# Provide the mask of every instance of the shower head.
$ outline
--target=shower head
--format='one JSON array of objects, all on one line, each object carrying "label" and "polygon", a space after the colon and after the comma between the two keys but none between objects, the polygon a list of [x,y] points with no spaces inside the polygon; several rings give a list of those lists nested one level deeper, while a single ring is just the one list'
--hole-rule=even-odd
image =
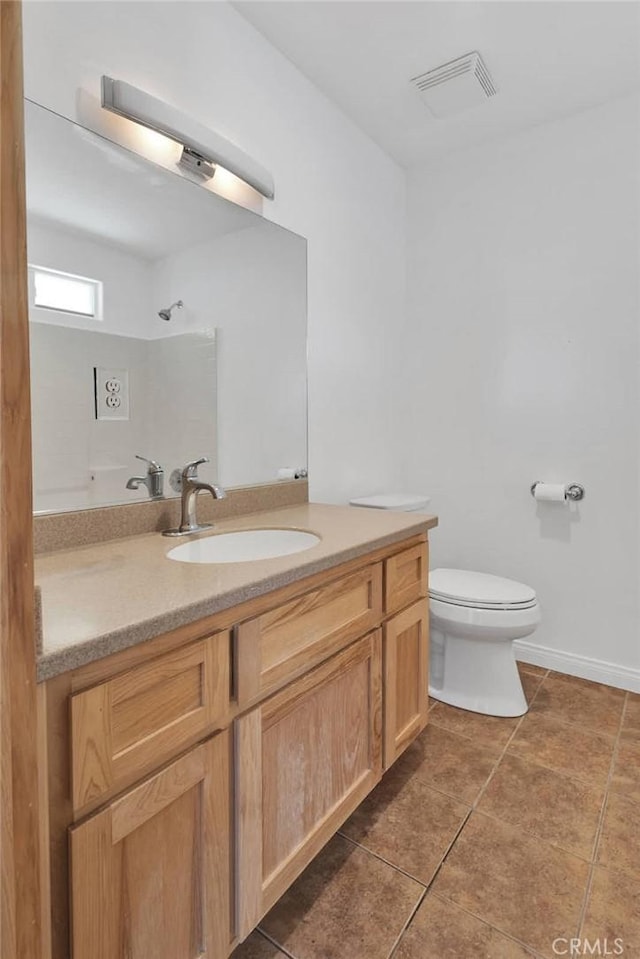
[{"label": "shower head", "polygon": [[174,308],[182,309],[183,305],[183,300],[179,300],[174,303],[168,308],[158,312],[158,316],[165,321],[169,321],[171,318],[171,314]]}]

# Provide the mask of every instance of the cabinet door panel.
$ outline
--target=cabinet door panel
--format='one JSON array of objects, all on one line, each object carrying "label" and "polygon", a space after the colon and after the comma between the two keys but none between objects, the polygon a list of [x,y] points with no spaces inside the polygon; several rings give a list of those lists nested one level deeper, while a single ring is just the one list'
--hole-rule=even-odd
[{"label": "cabinet door panel", "polygon": [[382,613],[382,566],[378,563],[321,586],[239,626],[236,634],[238,702],[242,709],[280,688],[379,623]]},{"label": "cabinet door panel", "polygon": [[74,959],[208,959],[219,959],[228,953],[232,933],[230,915],[231,860],[230,849],[230,737],[227,731],[200,745],[101,812],[71,830],[72,934]]},{"label": "cabinet door panel", "polygon": [[381,644],[380,630],[356,642],[239,720],[238,746],[250,744],[253,755],[236,765],[243,780],[238,786],[238,794],[256,797],[239,821],[239,904],[240,936],[244,938],[378,781],[381,774]]},{"label": "cabinet door panel", "polygon": [[385,702],[384,707],[384,766],[386,770],[426,725],[428,713],[428,602],[425,598],[397,615],[385,624],[383,649]]},{"label": "cabinet door panel", "polygon": [[71,711],[72,735],[72,788],[74,809],[88,811],[116,791],[130,784],[223,723],[228,714],[230,689],[229,668],[230,641],[228,633],[221,633],[159,657],[73,696]]},{"label": "cabinet door panel", "polygon": [[402,609],[422,597],[428,596],[428,543],[424,543],[398,553],[385,561],[385,612],[389,614]]}]

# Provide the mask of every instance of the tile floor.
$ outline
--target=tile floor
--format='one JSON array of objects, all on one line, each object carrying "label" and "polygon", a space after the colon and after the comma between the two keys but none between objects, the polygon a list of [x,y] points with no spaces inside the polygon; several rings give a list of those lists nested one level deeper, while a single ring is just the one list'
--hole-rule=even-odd
[{"label": "tile floor", "polygon": [[521,676],[531,709],[522,719],[488,718],[434,702],[428,726],[234,955],[234,959],[516,959],[570,955],[568,939],[581,937],[580,955],[621,955],[626,959],[640,959],[640,696],[523,664]]}]

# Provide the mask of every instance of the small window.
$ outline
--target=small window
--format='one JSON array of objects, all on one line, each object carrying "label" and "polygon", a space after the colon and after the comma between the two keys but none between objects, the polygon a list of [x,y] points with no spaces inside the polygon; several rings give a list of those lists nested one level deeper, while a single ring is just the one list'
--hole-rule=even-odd
[{"label": "small window", "polygon": [[101,320],[101,305],[102,283],[99,281],[42,267],[29,266],[32,305],[38,308],[56,311]]}]

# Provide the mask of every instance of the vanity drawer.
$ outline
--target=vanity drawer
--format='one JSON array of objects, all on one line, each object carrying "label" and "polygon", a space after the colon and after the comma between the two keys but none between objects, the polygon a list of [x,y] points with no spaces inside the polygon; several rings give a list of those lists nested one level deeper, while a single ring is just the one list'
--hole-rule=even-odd
[{"label": "vanity drawer", "polygon": [[428,543],[425,542],[396,554],[385,560],[385,613],[389,614],[402,609],[419,599],[428,596]]},{"label": "vanity drawer", "polygon": [[241,709],[262,699],[379,624],[382,616],[382,563],[377,563],[323,585],[236,627],[235,658],[235,682],[238,705]]},{"label": "vanity drawer", "polygon": [[138,779],[141,775],[165,762],[206,733],[222,727],[228,720],[230,695],[230,634],[222,632],[146,662],[94,687],[76,694],[71,699],[71,737],[72,797],[74,810],[82,809]]}]

